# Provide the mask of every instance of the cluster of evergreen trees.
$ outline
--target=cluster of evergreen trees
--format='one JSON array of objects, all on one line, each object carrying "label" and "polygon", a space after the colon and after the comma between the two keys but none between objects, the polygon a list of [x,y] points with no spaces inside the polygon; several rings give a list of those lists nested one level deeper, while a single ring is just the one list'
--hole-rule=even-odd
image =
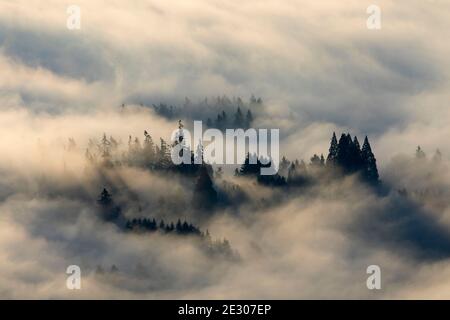
[{"label": "cluster of evergreen trees", "polygon": [[326,163],[327,166],[333,168],[337,166],[347,174],[359,173],[364,180],[371,183],[378,183],[379,179],[379,176],[375,157],[373,153],[367,135],[365,138],[361,149],[357,136],[356,135],[352,141],[350,134],[342,134],[338,143],[335,133],[333,134]]},{"label": "cluster of evergreen trees", "polygon": [[[124,163],[131,166],[136,166],[153,170],[169,171],[197,177],[197,181],[195,185],[193,203],[194,207],[201,209],[212,209],[217,201],[217,195],[212,178],[213,172],[211,165],[204,163],[203,158],[203,148],[200,144],[194,154],[188,145],[181,148],[180,156],[187,152],[191,160],[191,164],[173,164],[170,154],[173,147],[179,143],[183,143],[183,137],[179,136],[172,146],[167,144],[164,139],[160,139],[160,144],[156,145],[148,132],[144,130],[144,140],[142,144],[138,138],[129,137],[128,144],[128,152],[118,153],[119,143],[113,137],[107,138],[105,134],[99,143],[90,142],[90,147],[96,149],[94,153],[87,149],[86,156],[89,161],[107,166],[120,165]],[[342,134],[338,142],[335,132],[333,133],[327,158],[314,154],[308,165],[312,168],[339,171],[345,174],[359,174],[364,181],[375,184],[379,181],[379,176],[376,161],[367,136],[361,148],[357,136],[352,139],[350,134]],[[256,155],[247,154],[246,158],[241,167],[235,170],[235,176],[251,176],[256,177],[259,183],[271,186],[280,186],[304,184],[308,179],[308,168],[305,162],[296,160],[292,162],[283,157],[279,165],[279,173],[274,175],[260,175],[261,168],[270,167],[270,162],[265,159],[258,159]],[[425,156],[419,146],[416,155],[418,159]],[[196,158],[201,158],[203,164],[195,164]],[[180,130],[184,126],[180,123]],[[440,156],[438,151],[435,157]],[[221,170],[218,175],[222,175]]]},{"label": "cluster of evergreen trees", "polygon": [[164,103],[161,103],[158,105],[153,104],[152,106],[155,112],[159,115],[168,119],[172,119],[180,114],[177,108],[172,105],[168,106],[168,105]]},{"label": "cluster of evergreen trees", "polygon": [[[361,148],[357,137],[351,138],[350,134],[342,134],[338,142],[335,132],[333,133],[327,158],[315,154],[312,158],[308,167],[305,162],[296,160],[291,162],[283,156],[279,166],[279,172],[274,175],[261,175],[261,169],[271,167],[270,159],[263,159],[248,153],[243,164],[235,170],[235,176],[254,177],[261,184],[275,187],[294,186],[300,186],[314,179],[314,175],[309,174],[310,169],[318,169],[324,172],[341,172],[345,174],[358,174],[365,181],[376,185],[379,181],[379,176],[376,161],[367,136]],[[95,154],[88,149],[85,154],[89,161],[96,162],[109,166],[120,165],[124,163],[128,165],[144,167],[152,170],[168,170],[196,178],[194,185],[192,204],[193,208],[200,210],[209,211],[213,210],[218,202],[218,194],[214,185],[212,165],[206,164],[195,164],[194,160],[198,157],[203,158],[203,149],[200,145],[195,154],[186,146],[180,151],[189,153],[192,164],[173,165],[170,154],[171,147],[161,138],[159,146],[155,145],[149,133],[145,131],[142,145],[138,138],[133,139],[130,135],[128,143],[128,151],[120,154],[118,150],[119,143],[112,137],[108,138],[104,135],[99,144],[90,143],[98,150]],[[103,209],[106,220],[115,220],[120,213],[120,208],[115,206],[108,191],[104,189],[98,201]],[[423,151],[419,147],[417,151],[417,158],[424,157]],[[175,144],[184,142],[181,135]],[[223,172],[219,169],[216,175],[220,177]],[[182,125],[180,121],[180,130]]]},{"label": "cluster of evergreen trees", "polygon": [[246,158],[244,162],[239,169],[237,167],[235,170],[235,176],[256,177],[258,182],[265,185],[274,186],[282,186],[286,185],[286,178],[278,174],[272,175],[261,175],[261,168],[271,168],[271,163],[270,159],[259,158],[254,154],[247,153]]},{"label": "cluster of evergreen trees", "polygon": [[207,229],[206,232],[202,232],[199,228],[185,221],[183,223],[179,219],[176,224],[172,223],[166,223],[161,219],[159,223],[154,219],[142,218],[144,219],[134,219],[126,221],[126,230],[130,232],[148,232],[152,233],[157,231],[164,234],[174,234],[182,236],[191,235],[197,236],[201,241],[201,247],[208,255],[224,257],[230,259],[239,259],[239,254],[232,249],[230,243],[227,239],[219,240],[212,240],[211,235]]},{"label": "cluster of evergreen trees", "polygon": [[[331,141],[328,155],[326,161],[323,155],[315,155],[311,158],[310,167],[314,169],[324,169],[334,173],[341,172],[345,174],[359,174],[363,181],[373,184],[379,183],[379,176],[375,157],[372,151],[368,138],[366,136],[362,148],[360,145],[357,137],[351,138],[350,134],[342,134],[338,142],[335,132],[333,134]],[[306,163],[302,160],[300,163],[297,159],[292,163],[284,157],[281,159],[279,171],[282,174],[287,175],[287,183],[290,185],[301,185],[310,180]]]},{"label": "cluster of evergreen trees", "polygon": [[198,150],[195,155],[188,146],[181,151],[186,152],[190,154],[191,164],[185,164],[175,165],[171,158],[171,148],[174,146],[169,144],[161,137],[159,145],[155,144],[150,134],[145,130],[143,142],[137,137],[129,136],[127,151],[121,151],[119,147],[121,143],[111,136],[108,139],[105,133],[99,143],[91,139],[85,152],[85,156],[89,163],[99,165],[106,167],[120,166],[124,164],[137,167],[145,168],[151,170],[170,171],[193,175],[198,173],[201,165],[193,163],[196,157],[203,157],[202,150]]},{"label": "cluster of evergreen trees", "polygon": [[254,120],[253,115],[250,109],[248,109],[245,115],[245,117],[240,107],[237,107],[237,109],[233,116],[230,118],[225,111],[220,112],[217,117],[214,121],[208,118],[206,123],[207,127],[212,128],[216,128],[221,130],[237,128],[247,129],[251,127]]},{"label": "cluster of evergreen trees", "polygon": [[[415,154],[416,159],[421,160],[426,160],[427,158],[427,156],[425,152],[421,147],[422,146],[418,146]],[[437,149],[434,154],[432,158],[432,161],[435,163],[440,163],[442,160],[442,154],[440,150],[438,149]]]},{"label": "cluster of evergreen trees", "polygon": [[[253,94],[247,102],[239,97],[230,98],[225,95],[209,99],[205,98],[195,103],[186,97],[184,103],[179,107],[173,105],[169,105],[165,103],[153,104],[151,106],[157,114],[170,120],[177,118],[193,119],[193,117],[197,119],[206,121],[208,127],[221,129],[230,128],[249,128],[253,120],[251,109],[256,109],[262,106],[263,102],[261,98],[256,98]],[[122,104],[123,109],[126,104]],[[139,104],[144,107],[143,103]]]},{"label": "cluster of evergreen trees", "polygon": [[127,231],[137,231],[154,232],[159,231],[165,233],[175,233],[181,235],[202,235],[201,231],[197,227],[192,224],[190,224],[185,221],[183,223],[179,219],[175,225],[172,221],[171,223],[166,223],[161,219],[159,223],[154,219],[143,218],[143,219],[140,218],[138,219],[127,220],[125,227]]}]

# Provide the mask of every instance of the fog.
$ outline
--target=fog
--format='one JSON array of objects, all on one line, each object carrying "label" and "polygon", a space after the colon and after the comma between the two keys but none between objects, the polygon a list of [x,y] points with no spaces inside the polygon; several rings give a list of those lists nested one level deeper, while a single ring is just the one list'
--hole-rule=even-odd
[{"label": "fog", "polygon": [[[136,1],[132,2],[80,1],[82,30],[71,31],[66,28],[66,3],[58,0],[0,2],[0,277],[0,298],[15,298],[125,298],[222,298],[226,299],[299,298],[450,298],[450,276],[449,137],[449,68],[448,21],[449,4],[443,1],[378,2],[382,12],[382,30],[372,32],[366,28],[367,4],[354,0],[341,3],[304,1],[248,1],[241,3],[226,1]],[[361,138],[368,134],[376,157],[382,185],[374,189],[350,175],[330,181],[318,175],[308,188],[278,189],[227,174],[223,179],[213,178],[214,187],[231,202],[206,215],[189,206],[194,192],[192,179],[125,164],[107,168],[89,164],[84,153],[103,138],[112,136],[119,142],[118,158],[127,150],[129,135],[143,142],[146,129],[158,146],[160,137],[168,141],[179,119],[160,116],[151,106],[160,103],[182,107],[186,96],[198,107],[183,109],[182,119],[186,126],[216,112],[201,108],[206,96],[211,106],[216,96],[241,97],[246,102],[252,94],[263,99],[263,105],[255,111],[254,127],[280,129],[280,154],[309,163],[312,154],[327,154],[332,133],[348,132]],[[207,253],[198,238],[156,233],[144,234],[125,232],[120,224],[102,220],[97,201],[102,188],[108,188],[125,219],[148,217],[167,221],[188,220],[217,240],[228,239],[238,258],[232,259]],[[67,290],[65,270],[70,265],[79,265],[82,272],[82,290]],[[379,265],[382,271],[382,290],[367,290],[368,265]],[[428,153],[426,159],[415,159],[418,144]],[[432,158],[437,148],[443,153],[439,161]],[[108,271],[115,265],[118,272]]]}]

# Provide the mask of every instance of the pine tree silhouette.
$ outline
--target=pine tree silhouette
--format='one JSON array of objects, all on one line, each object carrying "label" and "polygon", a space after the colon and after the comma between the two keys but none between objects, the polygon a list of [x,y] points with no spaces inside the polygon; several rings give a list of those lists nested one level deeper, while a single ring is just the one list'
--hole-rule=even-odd
[{"label": "pine tree silhouette", "polygon": [[416,152],[416,158],[419,159],[426,159],[426,155],[425,153],[420,146],[418,146]]},{"label": "pine tree silhouette", "polygon": [[107,190],[108,189],[104,188],[99,197],[98,202],[101,206],[106,207],[111,205],[113,201],[112,202],[112,198],[110,194]]},{"label": "pine tree silhouette", "polygon": [[366,135],[364,142],[361,152],[362,158],[364,165],[363,177],[369,182],[373,183],[375,184],[379,182],[379,175],[376,163],[376,159],[373,153],[367,136]]},{"label": "pine tree silhouette", "polygon": [[200,209],[213,209],[217,202],[217,191],[213,188],[213,183],[210,177],[206,166],[201,166],[199,170],[199,175],[195,185],[194,191],[193,204],[195,208]]},{"label": "pine tree silhouette", "polygon": [[99,204],[102,217],[104,219],[107,221],[112,221],[116,219],[120,216],[121,211],[120,207],[115,205],[113,199],[111,195],[107,190],[108,189],[104,188],[99,197],[97,201],[98,205]]},{"label": "pine tree silhouette", "polygon": [[250,109],[247,111],[245,123],[246,124],[246,128],[250,128],[252,124],[254,119],[253,120],[253,116],[251,111]]},{"label": "pine tree silhouette", "polygon": [[262,167],[261,163],[257,157],[256,155],[252,155],[249,153],[247,153],[246,158],[239,171],[239,175],[244,176],[255,176],[259,175],[261,167]]},{"label": "pine tree silhouette", "polygon": [[237,128],[243,128],[244,126],[244,120],[242,112],[240,107],[238,107],[235,116],[234,123],[234,127]]},{"label": "pine tree silhouette", "polygon": [[328,155],[326,164],[331,167],[336,165],[337,164],[338,150],[338,144],[335,132],[333,132],[333,135],[331,141]]},{"label": "pine tree silhouette", "polygon": [[145,129],[144,134],[145,137],[143,150],[144,154],[144,160],[147,167],[152,168],[154,164],[156,156],[155,147],[153,140],[149,133],[148,133]]}]

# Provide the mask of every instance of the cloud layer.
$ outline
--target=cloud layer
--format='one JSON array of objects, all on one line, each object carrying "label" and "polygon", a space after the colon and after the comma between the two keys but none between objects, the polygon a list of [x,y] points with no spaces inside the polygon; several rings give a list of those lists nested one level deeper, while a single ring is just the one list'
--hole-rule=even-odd
[{"label": "cloud layer", "polygon": [[[386,0],[378,1],[382,14],[382,30],[372,32],[366,28],[368,2],[351,0],[344,3],[291,0],[279,1],[149,1],[116,2],[78,0],[81,11],[81,30],[71,31],[66,28],[66,3],[59,1],[19,0],[0,2],[0,177],[0,273],[0,297],[14,298],[448,298],[450,266],[447,257],[450,252],[450,212],[447,198],[450,182],[446,167],[450,148],[448,144],[450,46],[445,40],[449,35],[448,2],[411,0],[406,4]],[[281,128],[282,152],[291,158],[308,159],[313,153],[326,153],[332,131],[370,136],[383,180],[389,187],[385,194],[376,194],[349,178],[334,185],[320,186],[256,213],[254,207],[239,207],[239,213],[226,211],[201,225],[218,237],[227,237],[242,256],[241,263],[214,263],[192,242],[156,236],[150,239],[128,236],[99,221],[91,204],[105,180],[128,192],[119,197],[137,196],[151,213],[158,213],[158,198],[186,191],[183,181],[171,180],[136,169],[122,168],[110,176],[86,175],[83,153],[89,139],[107,133],[126,143],[129,135],[141,137],[145,129],[156,139],[169,137],[174,124],[137,105],[164,102],[180,105],[186,96],[194,100],[225,95],[247,97],[252,93],[265,99],[265,109],[256,120],[259,127]],[[64,270],[70,263],[83,265],[83,290],[76,292],[66,290]],[[377,294],[366,289],[366,266],[379,263],[383,271],[383,290]],[[415,162],[411,158],[417,145],[422,145],[430,157],[438,147],[445,156],[441,164]],[[99,277],[94,271],[97,264],[108,267],[115,263],[122,272]],[[252,186],[248,194],[278,197],[278,193]],[[77,152],[67,152],[68,137],[77,140]],[[396,191],[408,187],[408,197]],[[138,210],[132,207],[126,213],[132,215]],[[120,110],[122,103],[133,106]],[[176,219],[178,212],[167,214]]]}]

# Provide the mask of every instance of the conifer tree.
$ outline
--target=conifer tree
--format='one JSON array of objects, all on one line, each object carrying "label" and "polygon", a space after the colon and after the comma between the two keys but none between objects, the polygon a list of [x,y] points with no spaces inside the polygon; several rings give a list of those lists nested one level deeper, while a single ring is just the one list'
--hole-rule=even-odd
[{"label": "conifer tree", "polygon": [[442,154],[440,150],[438,149],[437,149],[433,157],[433,162],[438,163],[440,163],[442,160]]},{"label": "conifer tree", "polygon": [[247,112],[246,117],[245,124],[246,122],[246,128],[250,128],[252,124],[253,120],[253,116],[251,111],[250,108]]},{"label": "conifer tree", "polygon": [[426,155],[425,153],[419,145],[416,150],[416,158],[419,159],[426,159]]},{"label": "conifer tree", "polygon": [[109,158],[110,156],[110,143],[107,138],[105,132],[101,141],[101,149],[102,157],[105,158]]},{"label": "conifer tree", "polygon": [[355,136],[354,139],[353,143],[355,147],[355,149],[359,152],[361,152],[361,149],[357,136]]},{"label": "conifer tree", "polygon": [[291,163],[290,167],[289,165],[287,181],[290,184],[294,183],[297,178],[299,175],[297,169],[297,165],[296,167],[295,163]]},{"label": "conifer tree", "polygon": [[199,171],[199,175],[195,185],[194,190],[193,204],[195,208],[202,209],[212,209],[216,205],[217,201],[217,192],[214,188],[213,183],[210,177],[206,166],[202,165]]},{"label": "conifer tree", "polygon": [[238,107],[235,116],[234,123],[234,127],[237,128],[242,128],[244,123],[243,124],[244,120],[243,115],[240,107]]},{"label": "conifer tree", "polygon": [[337,164],[338,150],[338,144],[335,132],[333,132],[333,135],[331,141],[328,155],[326,164],[331,167]]},{"label": "conifer tree", "polygon": [[145,138],[144,143],[144,149],[143,147],[145,161],[147,165],[150,165],[154,163],[155,157],[156,155],[155,150],[155,146],[153,141],[152,138],[149,133],[145,130],[144,133]]},{"label": "conifer tree", "polygon": [[166,169],[170,167],[172,163],[171,159],[169,146],[167,144],[161,137],[160,139],[160,145],[158,157],[158,167],[162,169]]},{"label": "conifer tree", "polygon": [[226,111],[222,111],[222,119],[223,127],[225,128],[227,126],[227,122],[228,122],[227,116],[225,112]]},{"label": "conifer tree", "polygon": [[352,145],[353,143],[349,134],[342,134],[338,144],[337,163],[344,171],[344,172],[349,173],[351,172],[351,151]]},{"label": "conifer tree", "polygon": [[216,122],[216,127],[219,129],[223,129],[223,119],[221,115],[222,114],[218,114]]},{"label": "conifer tree", "polygon": [[257,159],[256,155],[252,155],[248,152],[246,158],[239,171],[239,175],[244,176],[255,175],[255,176],[259,175],[261,167],[261,163],[260,163],[259,159]]},{"label": "conifer tree", "polygon": [[374,184],[379,182],[379,175],[376,163],[376,159],[373,153],[367,136],[366,135],[364,142],[361,152],[364,165],[363,177],[369,182],[374,183]]},{"label": "conifer tree", "polygon": [[283,156],[280,162],[279,166],[279,170],[280,174],[285,175],[287,173],[290,166],[290,161],[284,156]]},{"label": "conifer tree", "polygon": [[319,167],[321,165],[321,161],[320,157],[316,154],[315,153],[311,159],[310,159],[312,167],[313,166]]},{"label": "conifer tree", "polygon": [[120,216],[121,211],[119,206],[115,206],[114,203],[113,199],[111,195],[107,190],[108,189],[104,188],[99,197],[97,201],[97,202],[100,207],[101,214],[103,219],[107,221],[111,221],[116,219]]},{"label": "conifer tree", "polygon": [[349,161],[350,166],[349,171],[352,173],[362,171],[364,170],[364,166],[361,152],[361,148],[358,140],[356,136],[355,136],[353,141],[350,145],[350,149],[349,154],[350,158]]},{"label": "conifer tree", "polygon": [[99,197],[98,202],[101,206],[106,207],[111,205],[112,203],[112,198],[110,194],[107,190],[108,189],[104,188]]}]

